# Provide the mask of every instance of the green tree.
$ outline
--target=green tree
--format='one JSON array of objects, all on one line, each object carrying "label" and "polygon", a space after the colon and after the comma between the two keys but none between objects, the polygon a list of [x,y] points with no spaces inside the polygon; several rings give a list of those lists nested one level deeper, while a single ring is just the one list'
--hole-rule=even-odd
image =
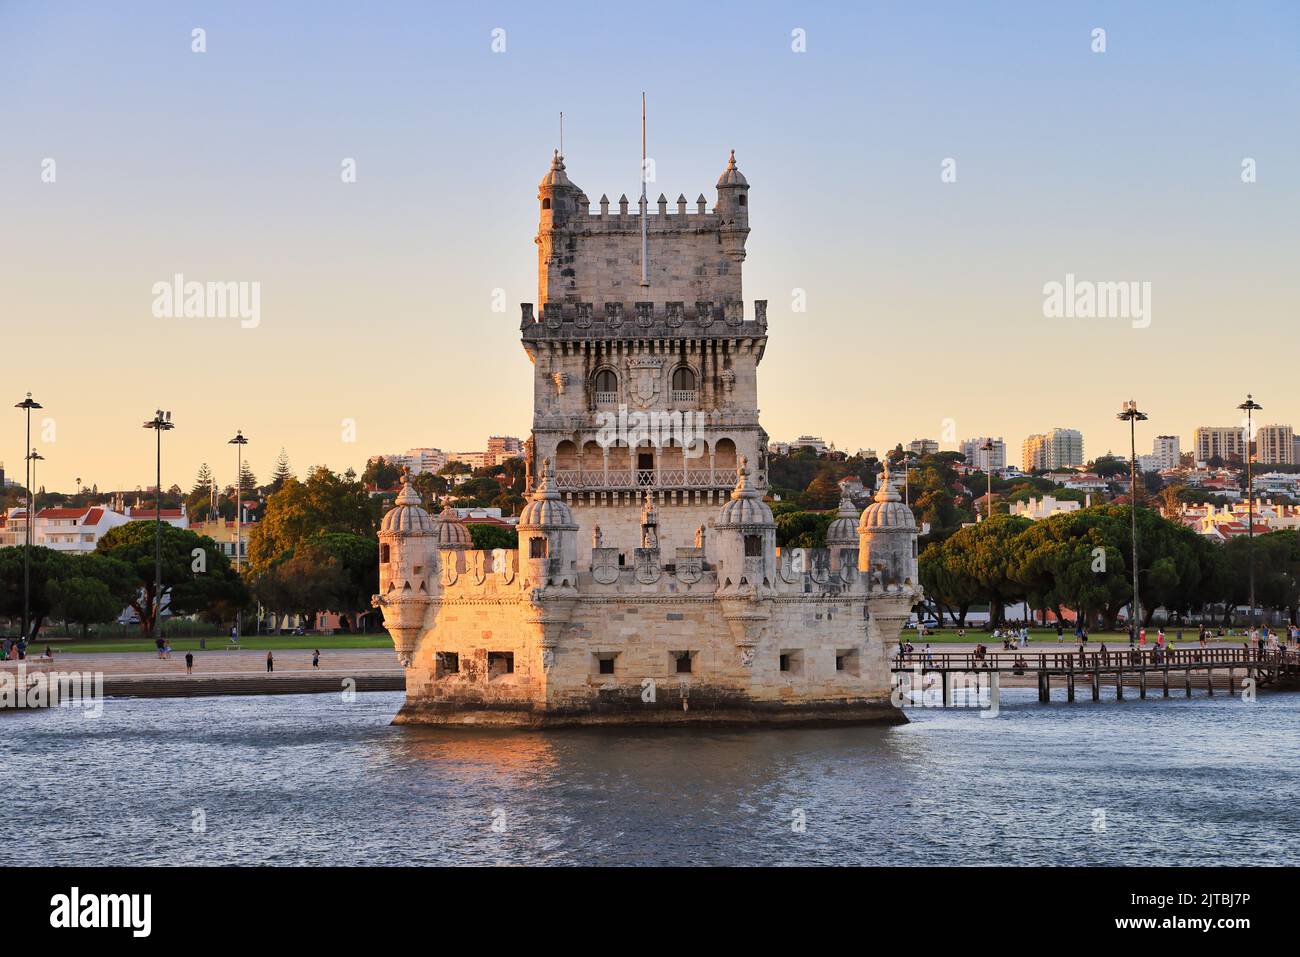
[{"label": "green tree", "polygon": [[369,461],[361,477],[362,484],[380,490],[392,488],[400,483],[402,471],[398,466],[389,462],[382,457],[377,457]]},{"label": "green tree", "polygon": [[268,488],[268,493],[278,492],[288,480],[294,477],[286,450],[282,447],[276,461],[271,482]]},{"label": "green tree", "polygon": [[515,529],[494,525],[475,523],[467,523],[474,548],[487,551],[497,548],[512,550],[518,548],[518,534]]},{"label": "green tree", "polygon": [[[53,583],[66,576],[69,563],[67,556],[49,548],[33,545],[30,552],[30,613],[29,634],[34,639],[46,617],[50,615],[58,598],[57,589],[52,588]],[[0,614],[13,620],[21,620],[24,606],[24,546],[0,547]]]},{"label": "green tree", "polygon": [[[220,547],[211,539],[164,523],[161,528],[161,571],[162,593],[167,596],[167,606],[173,616],[201,613],[221,603],[242,607],[248,600],[247,590]],[[133,590],[128,604],[137,612],[143,634],[150,634],[158,612],[161,596],[155,592],[155,522],[135,521],[109,530],[98,542],[95,553],[124,563],[129,567],[133,578]]]},{"label": "green tree", "polygon": [[343,532],[370,539],[376,537],[382,504],[371,498],[362,482],[332,472],[324,467],[315,467],[304,483],[290,477],[279,491],[267,498],[263,517],[250,534],[248,545],[249,564],[254,573],[263,572],[274,562],[294,554],[299,545],[317,535],[330,532]]}]

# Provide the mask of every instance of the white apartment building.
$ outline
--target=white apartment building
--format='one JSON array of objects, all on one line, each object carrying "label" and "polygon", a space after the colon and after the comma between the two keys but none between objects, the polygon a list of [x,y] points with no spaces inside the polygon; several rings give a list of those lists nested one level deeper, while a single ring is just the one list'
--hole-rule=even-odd
[{"label": "white apartment building", "polygon": [[1260,426],[1256,431],[1255,444],[1255,461],[1263,464],[1282,465],[1295,464],[1294,453],[1295,438],[1293,428],[1288,425],[1273,424]]},{"label": "white apartment building", "polygon": [[[100,538],[109,529],[123,525],[132,520],[125,515],[102,506],[75,508],[44,508],[37,511],[33,531],[32,544],[62,552],[87,553],[94,551]],[[26,536],[26,510],[17,506],[6,513],[0,532],[0,548],[24,544]]]},{"label": "white apartment building", "polygon": [[[994,470],[1003,470],[1006,466],[1006,454],[1005,443],[1002,437],[994,438],[981,436],[964,440],[959,443],[958,449],[965,458],[967,464],[983,472]],[[991,441],[993,448],[987,452],[984,448],[985,443]]]},{"label": "white apartment building", "polygon": [[919,456],[938,454],[939,449],[939,444],[937,440],[925,438],[913,439],[906,447],[906,451]]},{"label": "white apartment building", "polygon": [[1023,502],[1012,502],[1010,508],[1010,514],[1028,518],[1035,521],[1045,519],[1057,514],[1063,514],[1078,510],[1082,507],[1079,502],[1059,500],[1052,496],[1045,495],[1040,499],[1031,498]]},{"label": "white apartment building", "polygon": [[1031,435],[1026,438],[1022,447],[1022,469],[1026,472],[1042,469],[1074,468],[1084,464],[1083,435],[1079,430],[1056,428],[1050,432]]},{"label": "white apartment building", "polygon": [[1197,428],[1194,433],[1194,444],[1195,458],[1198,463],[1207,463],[1216,456],[1226,462],[1231,459],[1244,460],[1245,454],[1244,429],[1237,426],[1215,427],[1203,426]]},{"label": "white apartment building", "polygon": [[1159,435],[1153,441],[1152,457],[1156,460],[1157,466],[1153,471],[1160,471],[1179,468],[1181,450],[1179,436],[1173,435]]}]

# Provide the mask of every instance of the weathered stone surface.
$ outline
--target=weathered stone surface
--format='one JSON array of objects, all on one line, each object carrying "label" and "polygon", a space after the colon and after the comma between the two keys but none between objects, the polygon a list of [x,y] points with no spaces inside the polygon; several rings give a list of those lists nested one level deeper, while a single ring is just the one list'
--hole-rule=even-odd
[{"label": "weathered stone surface", "polygon": [[522,341],[534,363],[535,403],[530,465],[537,482],[520,522],[520,550],[488,554],[446,546],[447,530],[426,518],[407,492],[381,532],[380,595],[375,596],[407,672],[407,699],[399,723],[539,728],[584,724],[788,725],[905,720],[890,703],[889,653],[919,593],[914,577],[915,527],[904,525],[893,502],[883,502],[855,531],[856,511],[843,511],[832,550],[777,551],[771,510],[764,503],[767,437],[757,419],[757,369],[766,344],[765,302],[747,322],[740,305],[749,187],[732,159],[719,182],[716,209],[650,217],[648,287],[640,284],[640,220],[627,212],[594,214],[557,157],[539,190],[539,322],[529,305],[523,310]]}]

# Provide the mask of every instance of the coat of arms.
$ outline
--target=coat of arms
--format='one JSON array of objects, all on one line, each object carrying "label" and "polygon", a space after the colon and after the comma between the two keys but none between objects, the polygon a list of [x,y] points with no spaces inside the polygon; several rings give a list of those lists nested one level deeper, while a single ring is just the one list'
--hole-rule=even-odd
[{"label": "coat of arms", "polygon": [[661,392],[662,359],[655,357],[636,357],[630,361],[630,370],[632,378],[632,396],[643,409],[649,407],[657,398]]},{"label": "coat of arms", "polygon": [[607,585],[615,583],[619,576],[619,567],[618,560],[619,552],[618,548],[602,547],[592,549],[592,574],[595,581],[600,584]]},{"label": "coat of arms", "polygon": [[675,573],[678,580],[686,584],[693,584],[698,582],[702,579],[704,553],[702,548],[677,548],[676,553]]}]

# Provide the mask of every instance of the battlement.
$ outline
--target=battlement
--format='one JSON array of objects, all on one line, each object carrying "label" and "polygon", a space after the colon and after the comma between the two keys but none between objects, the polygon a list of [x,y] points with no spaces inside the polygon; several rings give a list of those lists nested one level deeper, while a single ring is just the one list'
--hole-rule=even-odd
[{"label": "battlement", "polygon": [[[703,194],[699,194],[691,209],[683,193],[679,195],[672,209],[665,195],[661,193],[657,201],[647,203],[647,214],[651,230],[692,229],[716,229],[723,225],[723,215],[716,207],[710,212]],[[576,201],[578,214],[587,219],[568,222],[571,228],[604,228],[614,230],[629,228],[640,231],[639,199],[632,203],[624,193],[613,207],[607,195],[602,195],[594,210],[586,194],[580,194]]]},{"label": "battlement", "polygon": [[603,302],[598,310],[595,303],[554,301],[543,304],[540,316],[534,313],[534,303],[521,303],[521,331],[526,339],[556,335],[638,337],[716,336],[726,338],[738,335],[765,335],[767,326],[767,300],[755,300],[753,319],[746,319],[743,302],[739,300],[698,300],[693,302],[669,301]]},{"label": "battlement", "polygon": [[[717,199],[711,211],[702,193],[691,205],[682,193],[672,205],[663,192],[641,212],[639,201],[622,194],[615,205],[603,194],[594,208],[586,193],[568,178],[562,157],[557,153],[539,188],[540,216],[536,241],[539,251],[539,301],[599,302],[635,299],[674,302],[710,299],[722,302],[741,299],[741,271],[749,229],[748,184],[735,165],[733,156],[717,185]],[[639,294],[620,296],[621,291],[633,289]]]}]

